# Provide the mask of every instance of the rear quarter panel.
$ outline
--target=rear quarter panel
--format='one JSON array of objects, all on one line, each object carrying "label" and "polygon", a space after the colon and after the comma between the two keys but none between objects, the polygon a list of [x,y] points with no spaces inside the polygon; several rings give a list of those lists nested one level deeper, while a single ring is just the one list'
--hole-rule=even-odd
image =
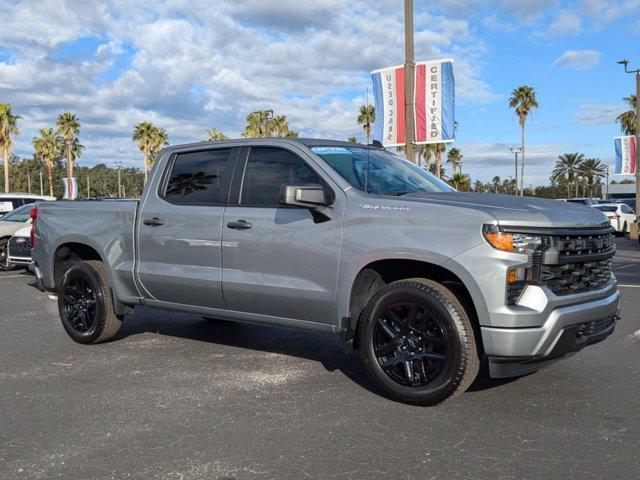
[{"label": "rear quarter panel", "polygon": [[36,221],[36,244],[32,257],[42,270],[45,287],[54,288],[54,277],[53,273],[55,253],[62,246],[69,243],[78,243],[86,245],[97,251],[107,268],[115,295],[122,303],[135,303],[139,296],[134,280],[134,232],[138,201],[129,200],[107,200],[103,201],[66,201],[38,203],[38,217]]}]

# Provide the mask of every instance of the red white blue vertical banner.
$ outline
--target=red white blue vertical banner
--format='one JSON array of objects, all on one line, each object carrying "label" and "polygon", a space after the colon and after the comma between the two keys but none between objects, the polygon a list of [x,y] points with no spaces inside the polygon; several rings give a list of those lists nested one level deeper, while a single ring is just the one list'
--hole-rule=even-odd
[{"label": "red white blue vertical banner", "polygon": [[623,136],[621,137],[614,137],[615,154],[615,174],[624,175],[633,175],[636,171],[636,163],[635,158],[636,144],[634,136]]},{"label": "red white blue vertical banner", "polygon": [[[432,61],[417,62],[415,66],[414,91],[414,108],[415,140],[417,144],[442,143],[454,141],[455,107],[455,85],[452,58]],[[406,141],[405,112],[404,66],[396,66],[373,71],[372,75],[376,114],[376,120],[373,133],[374,139],[379,140],[386,146],[397,146],[404,145]]]}]

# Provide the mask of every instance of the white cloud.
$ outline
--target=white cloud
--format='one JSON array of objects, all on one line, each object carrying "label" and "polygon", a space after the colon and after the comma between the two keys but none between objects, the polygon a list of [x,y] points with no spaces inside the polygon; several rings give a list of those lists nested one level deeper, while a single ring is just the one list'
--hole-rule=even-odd
[{"label": "white cloud", "polygon": [[553,67],[568,68],[576,70],[586,70],[594,67],[600,62],[600,52],[593,50],[567,50],[553,62]]},{"label": "white cloud", "polygon": [[604,105],[592,102],[584,102],[579,105],[580,110],[576,118],[577,122],[582,123],[600,125],[609,125],[615,123],[615,118],[626,110],[625,105]]},{"label": "white cloud", "polygon": [[549,33],[554,35],[577,34],[581,31],[582,26],[582,22],[580,17],[574,13],[564,10],[560,10],[549,27]]},{"label": "white cloud", "polygon": [[[11,62],[0,62],[0,99],[10,102],[23,118],[15,149],[20,155],[31,156],[30,143],[38,128],[52,125],[60,112],[71,109],[82,120],[81,141],[87,147],[81,163],[121,160],[129,164],[139,163],[139,155],[130,137],[134,123],[148,119],[167,129],[172,143],[201,140],[207,127],[214,125],[234,137],[240,133],[247,112],[268,107],[288,116],[292,127],[303,134],[339,138],[362,133],[354,119],[366,87],[370,85],[369,70],[403,62],[403,34],[401,10],[390,16],[390,2],[373,5],[365,1],[323,0],[251,0],[247,2],[196,0],[149,1],[143,4],[122,0],[97,3],[56,0],[0,3],[0,24],[12,27],[0,29],[0,44],[11,54]],[[461,102],[483,103],[496,97],[481,76],[485,46],[472,32],[467,21],[439,15],[416,15],[416,58],[425,59],[454,55],[458,79],[457,96]],[[56,55],[59,48],[88,40],[92,48],[78,57]]]}]

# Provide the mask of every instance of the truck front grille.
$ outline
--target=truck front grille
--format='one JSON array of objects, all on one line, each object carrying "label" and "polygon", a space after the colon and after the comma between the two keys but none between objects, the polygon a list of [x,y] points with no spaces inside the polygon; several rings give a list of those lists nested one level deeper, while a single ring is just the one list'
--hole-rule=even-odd
[{"label": "truck front grille", "polygon": [[615,253],[615,245],[614,236],[609,233],[595,232],[591,235],[557,236],[551,237],[550,244],[542,255],[542,260],[539,271],[539,281],[557,295],[566,295],[600,289],[610,282],[612,275],[612,258]]},{"label": "truck front grille", "polygon": [[607,284],[611,279],[612,261],[609,259],[599,261],[570,263],[561,265],[543,265],[541,273],[542,277],[542,283],[548,287],[555,295],[564,295],[583,292],[601,288]]},{"label": "truck front grille", "polygon": [[8,250],[9,256],[14,257],[31,257],[31,249],[29,240],[25,238],[21,237],[12,237],[8,244]]}]

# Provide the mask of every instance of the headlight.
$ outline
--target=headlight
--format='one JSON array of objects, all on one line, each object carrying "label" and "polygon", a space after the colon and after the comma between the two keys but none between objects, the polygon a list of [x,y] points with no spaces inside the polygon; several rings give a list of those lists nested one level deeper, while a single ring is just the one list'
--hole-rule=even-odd
[{"label": "headlight", "polygon": [[493,225],[485,225],[483,229],[483,235],[490,245],[499,250],[516,253],[531,254],[539,246],[546,242],[546,238],[542,236],[522,233],[509,233],[501,232],[497,226]]}]

